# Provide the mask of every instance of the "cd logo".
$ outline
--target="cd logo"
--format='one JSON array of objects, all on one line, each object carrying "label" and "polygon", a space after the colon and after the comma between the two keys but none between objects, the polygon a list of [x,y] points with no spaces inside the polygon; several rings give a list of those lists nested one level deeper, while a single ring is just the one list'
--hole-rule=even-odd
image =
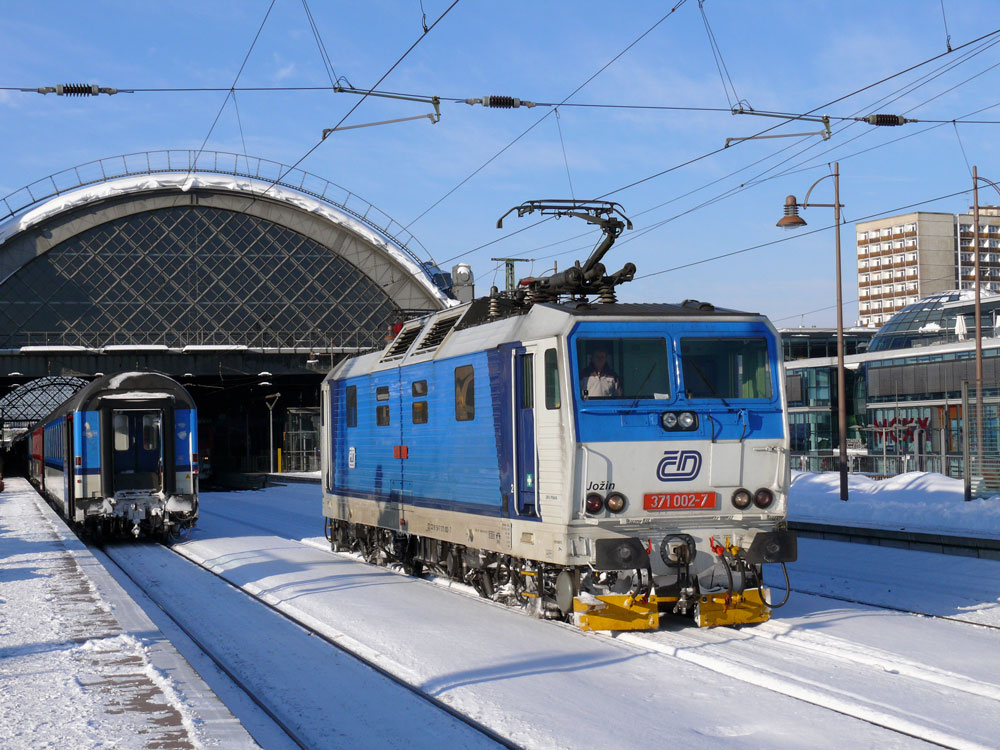
[{"label": "cd logo", "polygon": [[657,465],[656,474],[659,480],[665,482],[688,481],[695,479],[699,474],[702,463],[702,456],[698,451],[690,450],[676,451],[678,450],[664,451],[664,455]]}]

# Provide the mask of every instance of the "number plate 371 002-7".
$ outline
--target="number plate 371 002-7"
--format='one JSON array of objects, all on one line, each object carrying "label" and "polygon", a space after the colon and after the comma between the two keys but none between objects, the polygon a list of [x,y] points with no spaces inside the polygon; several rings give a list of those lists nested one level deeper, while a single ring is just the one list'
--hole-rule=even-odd
[{"label": "number plate 371 002-7", "polygon": [[689,492],[685,493],[668,493],[644,494],[643,509],[650,511],[679,510],[692,510],[713,509],[717,507],[717,492]]}]

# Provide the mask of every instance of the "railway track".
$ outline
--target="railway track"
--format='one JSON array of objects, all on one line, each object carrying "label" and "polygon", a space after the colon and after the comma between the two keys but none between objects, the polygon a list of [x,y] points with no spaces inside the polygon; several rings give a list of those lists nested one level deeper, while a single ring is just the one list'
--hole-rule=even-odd
[{"label": "railway track", "polygon": [[[757,688],[762,688],[934,746],[966,750],[995,747],[993,728],[1000,719],[1000,685],[988,676],[973,677],[909,658],[890,650],[881,649],[830,635],[800,619],[794,625],[778,620],[740,630],[729,629],[697,630],[688,625],[668,621],[659,632],[595,636],[633,652],[638,649],[654,658],[678,659]],[[792,586],[795,592],[896,612],[918,615],[944,622],[984,626],[996,631],[998,626],[871,601]],[[452,592],[469,597],[471,593],[449,586]],[[909,700],[893,700],[894,695],[907,695]],[[570,628],[555,622],[556,627]]]},{"label": "railway track", "polygon": [[[1000,684],[978,680],[901,657],[897,654],[848,641],[820,632],[773,621],[742,630],[726,629],[696,630],[687,628],[662,630],[654,633],[626,633],[607,637],[664,657],[693,663],[722,675],[779,693],[940,747],[956,750],[984,750],[995,747],[995,723],[1000,713]],[[893,695],[907,694],[909,706],[886,701]],[[968,720],[970,710],[983,719],[974,727]],[[964,705],[961,718],[955,716],[954,704]]]},{"label": "railway track", "polygon": [[[110,546],[105,548],[103,557],[145,594],[211,661],[221,671],[262,711],[267,715],[287,738],[297,747],[308,749],[327,745],[310,734],[309,728],[287,714],[287,709],[255,686],[254,671],[260,666],[242,661],[237,664],[189,626],[190,614],[179,614],[172,602],[168,600],[137,570],[146,571],[148,566],[135,564],[137,545],[129,544],[118,547]],[[344,655],[377,673],[381,678],[415,697],[434,711],[443,712],[459,722],[484,741],[475,745],[516,748],[520,746],[432,695],[387,670],[378,663],[376,654],[366,653],[348,638],[337,638],[291,616],[253,593],[235,587],[215,572],[174,550],[169,550],[169,554],[207,573],[238,595],[246,598]],[[153,550],[167,552],[168,548],[149,546]],[[322,721],[324,717],[315,717],[316,721]]]},{"label": "railway track", "polygon": [[282,719],[278,712],[263,699],[258,694],[242,677],[238,671],[229,667],[226,660],[217,655],[213,650],[211,644],[205,643],[193,630],[186,626],[184,618],[176,616],[168,605],[157,598],[154,591],[139,577],[131,573],[130,566],[121,564],[116,558],[114,546],[101,549],[104,554],[99,557],[108,565],[113,565],[115,569],[148,597],[172,623],[177,628],[187,636],[215,666],[227,676],[274,724],[293,744],[305,750],[309,750],[310,746],[302,734]]}]

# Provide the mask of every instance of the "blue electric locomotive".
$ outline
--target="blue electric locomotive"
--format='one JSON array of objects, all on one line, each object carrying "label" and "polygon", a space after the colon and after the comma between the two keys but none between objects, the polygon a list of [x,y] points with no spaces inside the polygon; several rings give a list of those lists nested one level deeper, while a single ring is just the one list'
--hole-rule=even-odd
[{"label": "blue electric locomotive", "polygon": [[28,455],[29,480],[47,497],[70,523],[84,526],[96,537],[127,535],[168,539],[193,526],[198,516],[197,416],[194,401],[185,388],[165,374],[153,372],[128,372],[96,378],[20,437],[21,450]]},{"label": "blue electric locomotive", "polygon": [[[680,304],[620,304],[614,300],[614,286],[633,277],[634,265],[609,276],[598,261],[622,229],[615,204],[564,204],[526,204],[520,208],[584,216],[605,229],[605,241],[584,266],[575,266],[557,276],[526,280],[522,294],[485,298],[406,323],[383,351],[345,360],[323,382],[323,508],[333,549],[354,548],[375,562],[397,561],[413,572],[428,567],[474,585],[485,597],[532,604],[543,615],[573,618],[583,629],[655,629],[661,610],[693,615],[700,625],[757,623],[771,616],[761,565],[795,559],[795,538],[784,529],[789,472],[780,339],[766,318],[691,301]],[[593,291],[604,301],[587,301]]]}]

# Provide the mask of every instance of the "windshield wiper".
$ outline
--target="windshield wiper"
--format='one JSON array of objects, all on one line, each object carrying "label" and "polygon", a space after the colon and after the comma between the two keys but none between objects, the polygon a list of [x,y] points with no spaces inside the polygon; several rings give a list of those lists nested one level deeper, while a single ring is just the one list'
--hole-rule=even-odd
[{"label": "windshield wiper", "polygon": [[631,405],[630,409],[634,409],[638,403],[641,398],[642,390],[648,381],[656,367],[658,363],[654,361],[649,371],[644,379],[641,384],[637,392],[638,394],[635,399]]},{"label": "windshield wiper", "polygon": [[696,371],[706,385],[707,385],[713,396],[717,398],[728,408],[731,405],[719,393],[700,367],[694,359],[686,360],[686,364],[690,364]]}]

